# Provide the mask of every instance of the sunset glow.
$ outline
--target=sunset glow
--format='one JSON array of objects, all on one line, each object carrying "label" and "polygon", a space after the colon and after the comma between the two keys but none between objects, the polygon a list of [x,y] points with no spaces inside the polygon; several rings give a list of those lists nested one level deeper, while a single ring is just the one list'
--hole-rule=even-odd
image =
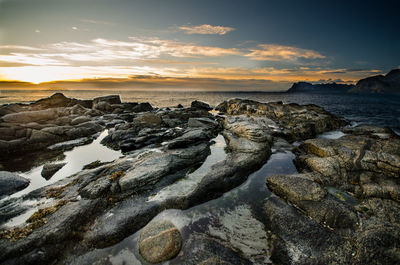
[{"label": "sunset glow", "polygon": [[[386,64],[362,61],[357,53],[362,49],[353,50],[354,58],[350,56],[341,57],[336,54],[337,47],[343,44],[338,43],[330,49],[301,37],[295,38],[291,41],[282,39],[283,31],[288,31],[285,36],[294,35],[298,32],[286,29],[277,22],[273,24],[265,22],[268,27],[251,23],[251,31],[245,22],[236,22],[229,17],[221,16],[217,21],[211,16],[203,16],[202,19],[191,20],[192,7],[175,18],[168,17],[162,12],[152,19],[141,15],[140,8],[147,8],[147,4],[137,4],[134,9],[129,1],[121,1],[124,5],[116,6],[111,13],[91,14],[85,6],[81,12],[75,13],[74,5],[65,3],[64,9],[51,1],[41,0],[34,3],[28,1],[24,2],[3,1],[0,11],[0,22],[2,26],[2,34],[0,48],[0,77],[2,82],[15,81],[29,82],[39,89],[42,82],[75,81],[93,79],[94,83],[101,79],[106,78],[125,79],[130,82],[137,76],[144,76],[153,82],[155,87],[164,85],[165,78],[183,78],[191,84],[196,80],[202,79],[198,86],[207,81],[210,87],[215,80],[242,80],[244,89],[279,90],[291,82],[299,81],[353,83],[363,77],[384,72],[394,66],[390,61]],[[258,87],[251,87],[253,82],[246,84],[245,80],[256,80],[266,82]],[[120,14],[125,13],[124,4],[131,13],[125,21]],[[98,5],[107,10],[108,3],[100,1]],[[31,21],[23,25],[18,24],[29,17]],[[269,16],[264,14],[257,19],[268,20]],[[59,23],[54,23],[54,17],[62,17]],[[306,28],[302,29],[302,35],[308,35]],[[34,8],[43,3],[43,10]],[[12,85],[4,85],[12,90]],[[255,10],[255,16],[261,15]],[[264,30],[271,31],[267,35]]]}]

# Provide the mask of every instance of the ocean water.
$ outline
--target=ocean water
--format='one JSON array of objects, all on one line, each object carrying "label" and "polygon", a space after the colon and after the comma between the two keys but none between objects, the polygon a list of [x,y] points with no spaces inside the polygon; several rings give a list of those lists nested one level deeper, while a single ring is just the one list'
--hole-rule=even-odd
[{"label": "ocean water", "polygon": [[398,133],[400,132],[400,95],[385,95],[371,94],[367,95],[332,93],[278,93],[256,92],[221,92],[199,91],[161,91],[121,90],[16,90],[0,90],[0,104],[23,102],[29,102],[52,95],[54,93],[59,92],[63,93],[67,96],[82,99],[89,99],[104,95],[119,94],[123,102],[149,102],[155,107],[161,107],[174,106],[181,104],[188,107],[193,100],[201,100],[209,103],[214,106],[225,100],[232,98],[243,98],[255,100],[262,102],[282,101],[286,103],[313,104],[320,105],[330,112],[343,117],[354,123],[364,123],[390,127]]}]

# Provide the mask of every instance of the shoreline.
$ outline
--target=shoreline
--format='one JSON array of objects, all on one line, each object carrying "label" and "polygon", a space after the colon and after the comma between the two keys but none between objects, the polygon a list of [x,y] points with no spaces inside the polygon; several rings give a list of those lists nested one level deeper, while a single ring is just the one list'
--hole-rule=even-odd
[{"label": "shoreline", "polygon": [[[400,187],[398,180],[400,169],[400,138],[391,129],[364,125],[352,127],[344,120],[315,105],[284,104],[279,102],[262,103],[244,99],[230,99],[216,106],[216,116],[209,113],[213,108],[201,101],[194,101],[187,107],[155,108],[148,103],[124,103],[115,95],[86,100],[69,99],[59,93],[25,106],[0,106],[2,137],[2,150],[8,150],[0,156],[3,170],[8,162],[58,143],[89,137],[107,128],[110,132],[100,143],[122,153],[122,157],[109,162],[93,161],[76,173],[21,197],[0,202],[3,213],[0,222],[4,223],[31,208],[27,201],[36,201],[37,211],[18,227],[0,230],[0,247],[5,250],[0,256],[1,262],[31,262],[52,263],[60,257],[59,263],[87,263],[92,260],[135,259],[139,262],[163,261],[173,258],[170,264],[200,264],[215,259],[233,264],[263,264],[288,262],[293,264],[318,263],[363,263],[372,259],[376,261],[398,261],[392,250],[400,246],[400,219],[396,214],[399,209]],[[35,157],[36,162],[31,160],[32,165],[59,164],[47,156]],[[171,243],[177,248],[167,249],[161,236],[171,232]],[[80,144],[61,145],[55,155],[60,155]],[[166,250],[162,256],[156,256],[147,242]],[[321,134],[337,130],[342,132],[320,138]],[[218,208],[214,216],[207,215],[207,210]],[[163,210],[178,209],[171,215]],[[150,237],[147,231],[159,231]],[[255,241],[256,235],[265,235]],[[195,218],[197,209],[201,214]],[[192,249],[202,249],[199,253]]]}]

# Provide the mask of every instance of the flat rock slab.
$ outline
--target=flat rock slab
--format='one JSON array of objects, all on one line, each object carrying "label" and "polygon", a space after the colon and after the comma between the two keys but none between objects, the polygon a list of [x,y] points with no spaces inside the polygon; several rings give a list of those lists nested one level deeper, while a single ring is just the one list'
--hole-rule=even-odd
[{"label": "flat rock slab", "polygon": [[139,248],[140,253],[145,260],[151,263],[157,263],[168,260],[177,255],[181,249],[182,243],[182,239],[181,235],[179,231],[170,221],[164,220],[156,220],[151,222],[143,228],[140,235]]}]

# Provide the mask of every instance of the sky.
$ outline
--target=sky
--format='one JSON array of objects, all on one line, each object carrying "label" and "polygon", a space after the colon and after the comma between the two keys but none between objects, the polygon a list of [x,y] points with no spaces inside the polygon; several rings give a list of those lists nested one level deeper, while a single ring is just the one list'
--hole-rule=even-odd
[{"label": "sky", "polygon": [[275,91],[287,89],[296,81],[351,83],[368,76],[385,73],[400,66],[399,1],[337,1],[285,0],[276,1],[234,0],[203,1],[183,0],[0,0],[0,89],[25,88],[108,88],[226,90],[252,90]]}]

